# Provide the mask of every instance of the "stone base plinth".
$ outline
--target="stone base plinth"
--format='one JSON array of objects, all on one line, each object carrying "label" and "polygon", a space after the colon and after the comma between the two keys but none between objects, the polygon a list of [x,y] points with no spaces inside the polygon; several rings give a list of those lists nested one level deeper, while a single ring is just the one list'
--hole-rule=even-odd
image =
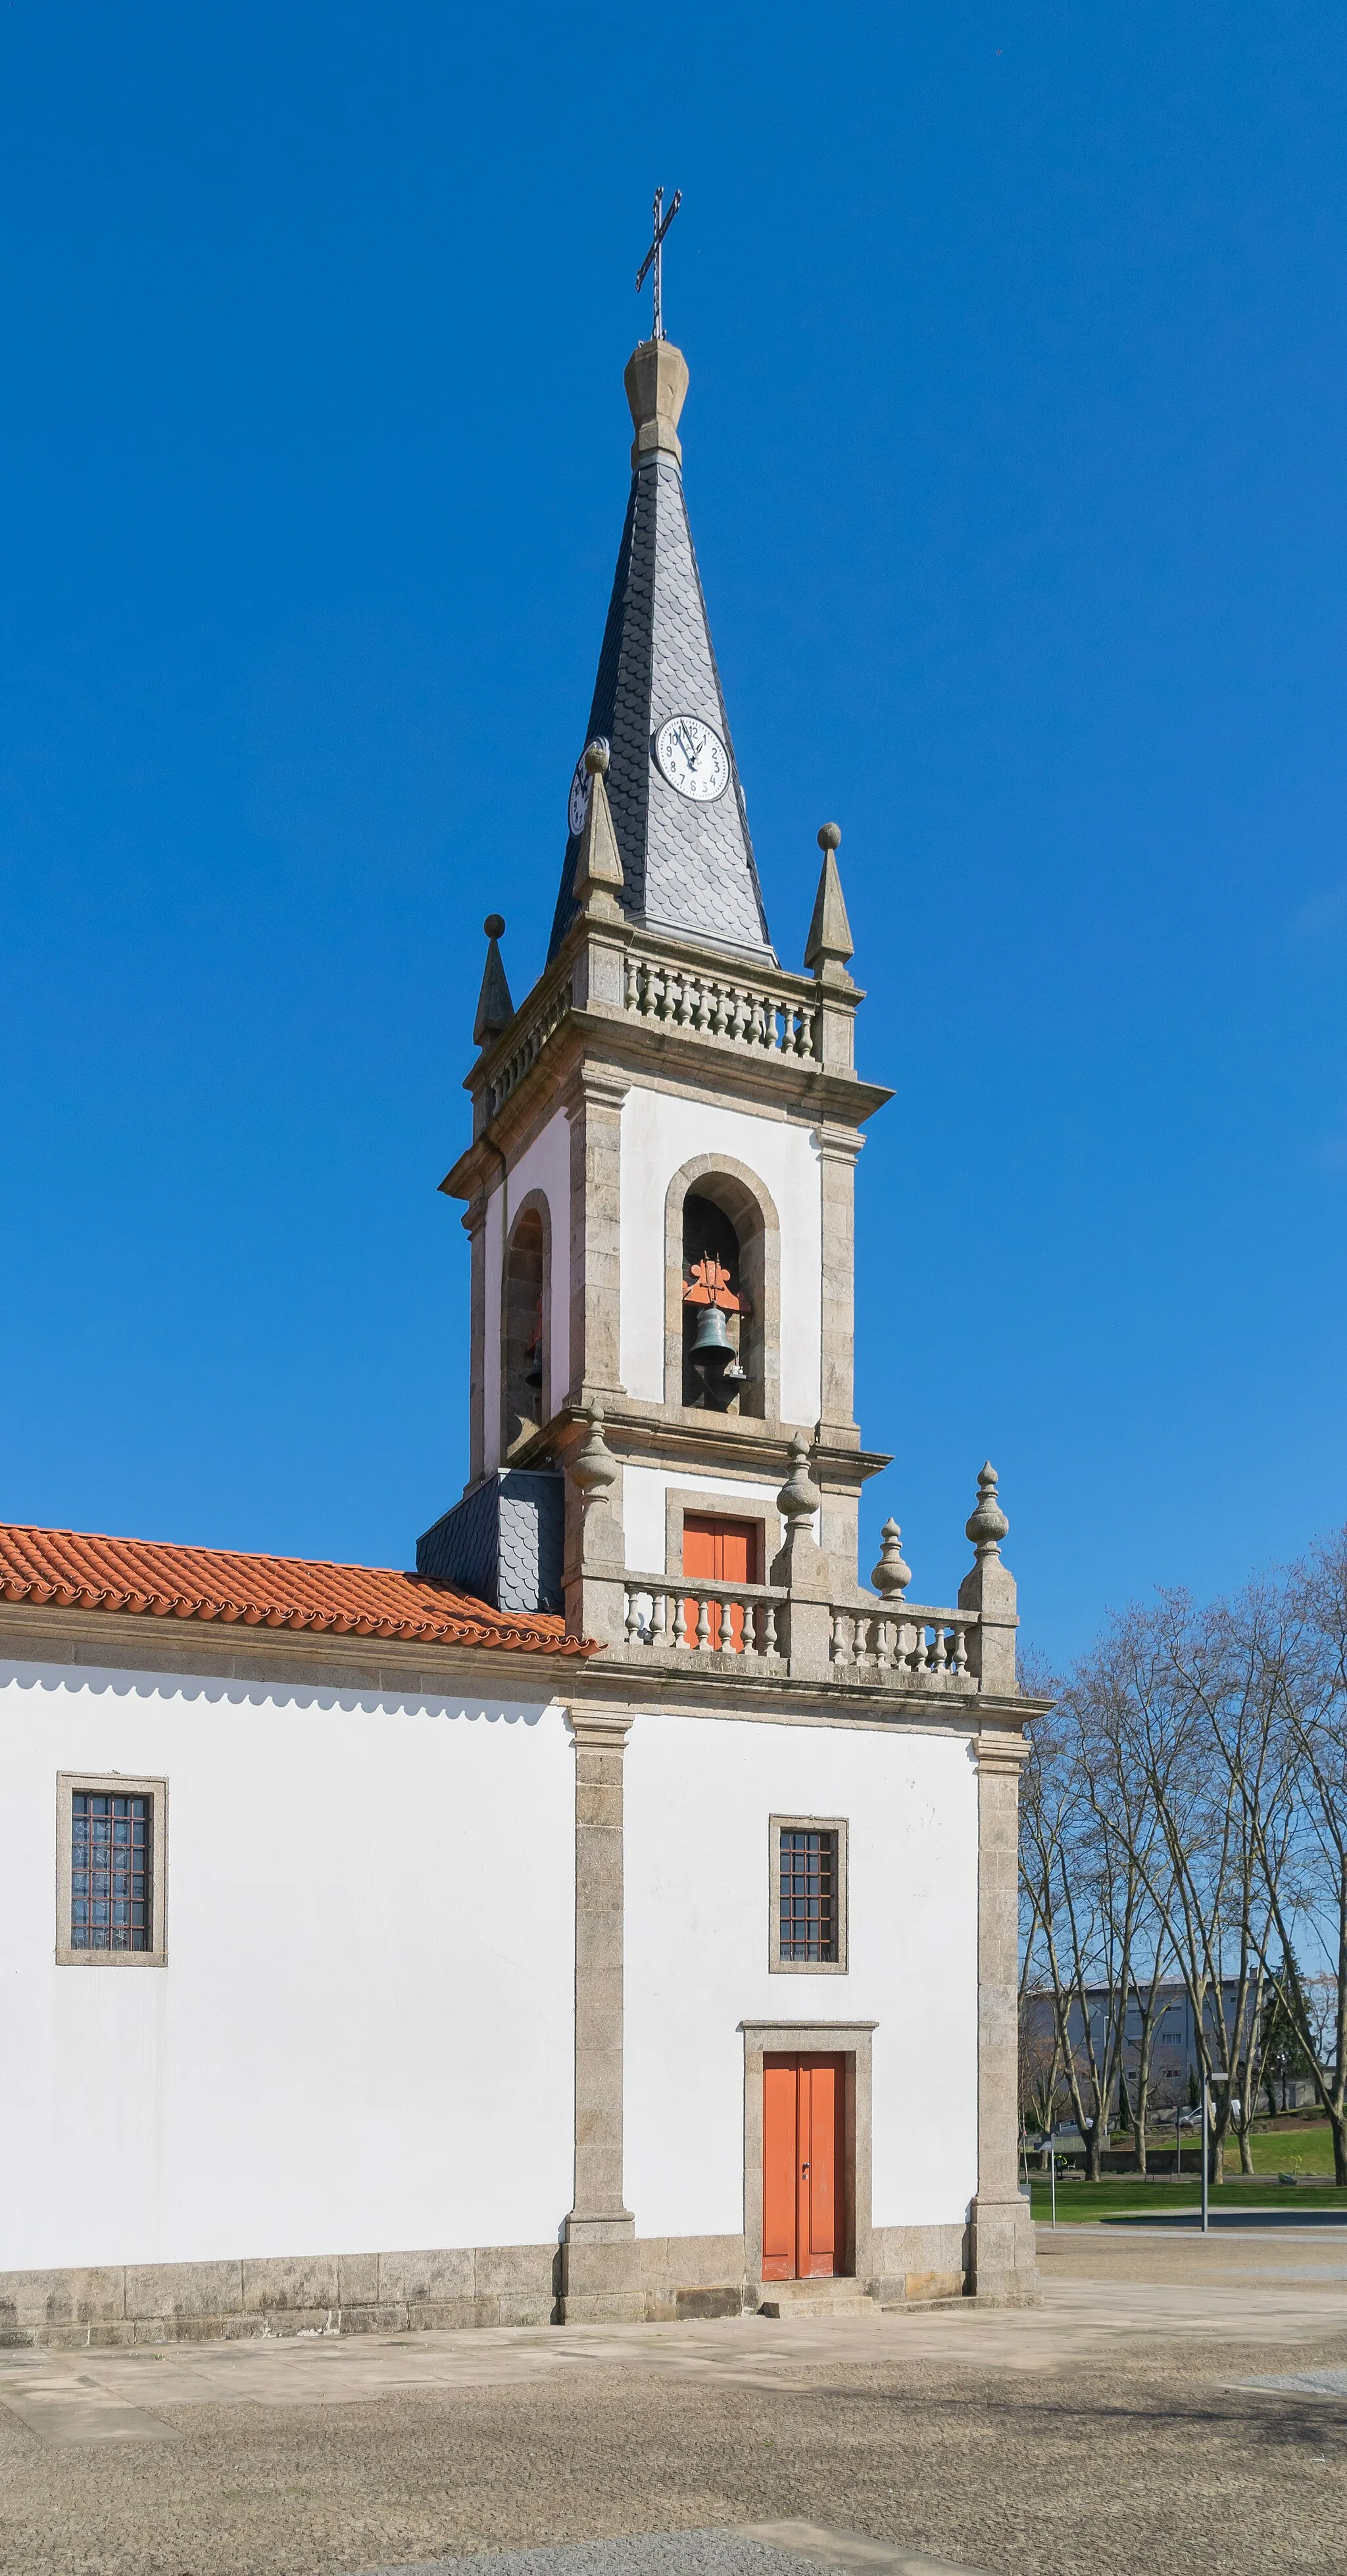
[{"label": "stone base plinth", "polygon": [[[98,2348],[267,2336],[445,2331],[554,2323],[666,2323],[734,2317],[754,2305],[742,2236],[640,2238],[631,2230],[590,2235],[576,2222],[563,2244],[0,2272],[0,2348],[30,2346]],[[959,2296],[965,2285],[964,2228],[953,2226],[875,2229],[872,2241],[873,2275],[853,2284],[856,2294],[887,2306]],[[1026,2294],[1023,2260],[995,2296],[1036,2296],[1036,2276]]]},{"label": "stone base plinth", "polygon": [[972,2205],[969,2230],[970,2246],[969,2285],[981,2304],[1026,2305],[1037,2303],[1041,2293],[1033,2226],[1028,2202],[1018,2195],[1012,2201],[992,2201],[980,2196]]}]

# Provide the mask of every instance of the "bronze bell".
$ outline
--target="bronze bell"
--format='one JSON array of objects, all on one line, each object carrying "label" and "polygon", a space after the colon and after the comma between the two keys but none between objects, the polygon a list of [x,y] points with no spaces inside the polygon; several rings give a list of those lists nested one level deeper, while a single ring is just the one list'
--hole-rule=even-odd
[{"label": "bronze bell", "polygon": [[541,1345],[531,1353],[529,1364],[524,1374],[524,1384],[531,1389],[540,1389],[543,1381]]},{"label": "bronze bell", "polygon": [[722,1364],[734,1359],[733,1346],[730,1341],[724,1310],[709,1305],[702,1313],[697,1334],[691,1347],[691,1357],[699,1364]]}]

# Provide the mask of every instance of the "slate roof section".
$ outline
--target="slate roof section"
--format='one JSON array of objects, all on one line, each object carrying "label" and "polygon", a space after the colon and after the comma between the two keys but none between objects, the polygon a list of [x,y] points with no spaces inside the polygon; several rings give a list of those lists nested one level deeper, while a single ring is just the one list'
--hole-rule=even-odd
[{"label": "slate roof section", "polygon": [[584,1657],[599,1651],[592,1642],[567,1635],[560,1615],[499,1613],[469,1595],[418,1575],[396,1570],[212,1550],[63,1530],[0,1524],[0,1596],[6,1601],[279,1629]]},{"label": "slate roof section", "polygon": [[[775,964],[678,465],[666,452],[643,457],[633,477],[585,742],[599,734],[611,745],[606,788],[625,875],[619,902],[630,919],[644,926],[709,942],[763,964]],[[652,746],[658,727],[677,714],[691,714],[714,726],[729,752],[730,780],[719,799],[700,805],[674,792],[656,767]],[[555,954],[575,915],[573,888],[579,841],[575,834],[568,840],[548,957]]]}]

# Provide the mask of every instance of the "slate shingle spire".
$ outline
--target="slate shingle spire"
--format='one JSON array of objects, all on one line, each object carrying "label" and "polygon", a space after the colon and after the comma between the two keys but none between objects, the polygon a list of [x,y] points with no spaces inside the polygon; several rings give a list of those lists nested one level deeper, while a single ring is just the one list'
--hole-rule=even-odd
[{"label": "slate shingle spire", "polygon": [[[619,902],[628,919],[655,930],[695,938],[757,961],[775,963],[684,500],[677,424],[689,375],[681,352],[663,339],[643,343],[629,360],[624,379],[636,433],[632,451],[633,479],[585,741],[601,738],[609,745],[607,793],[623,871]],[[655,747],[662,727],[681,715],[711,728],[724,750],[725,781],[720,793],[702,801],[678,792],[661,770]],[[576,914],[574,882],[584,816],[585,769],[577,765],[567,844],[549,954],[554,955]]]}]

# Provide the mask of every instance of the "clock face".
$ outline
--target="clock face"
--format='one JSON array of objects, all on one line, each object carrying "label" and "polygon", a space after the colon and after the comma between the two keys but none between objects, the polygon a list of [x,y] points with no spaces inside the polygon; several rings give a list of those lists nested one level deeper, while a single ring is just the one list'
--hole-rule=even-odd
[{"label": "clock face", "polygon": [[576,766],[569,792],[568,809],[569,829],[572,837],[578,837],[584,829],[588,808],[590,789],[590,781],[582,757]]},{"label": "clock face", "polygon": [[659,728],[655,738],[655,757],[664,779],[681,795],[698,802],[711,802],[724,792],[730,777],[729,760],[725,746],[714,730],[702,720],[689,715],[674,715]]}]

